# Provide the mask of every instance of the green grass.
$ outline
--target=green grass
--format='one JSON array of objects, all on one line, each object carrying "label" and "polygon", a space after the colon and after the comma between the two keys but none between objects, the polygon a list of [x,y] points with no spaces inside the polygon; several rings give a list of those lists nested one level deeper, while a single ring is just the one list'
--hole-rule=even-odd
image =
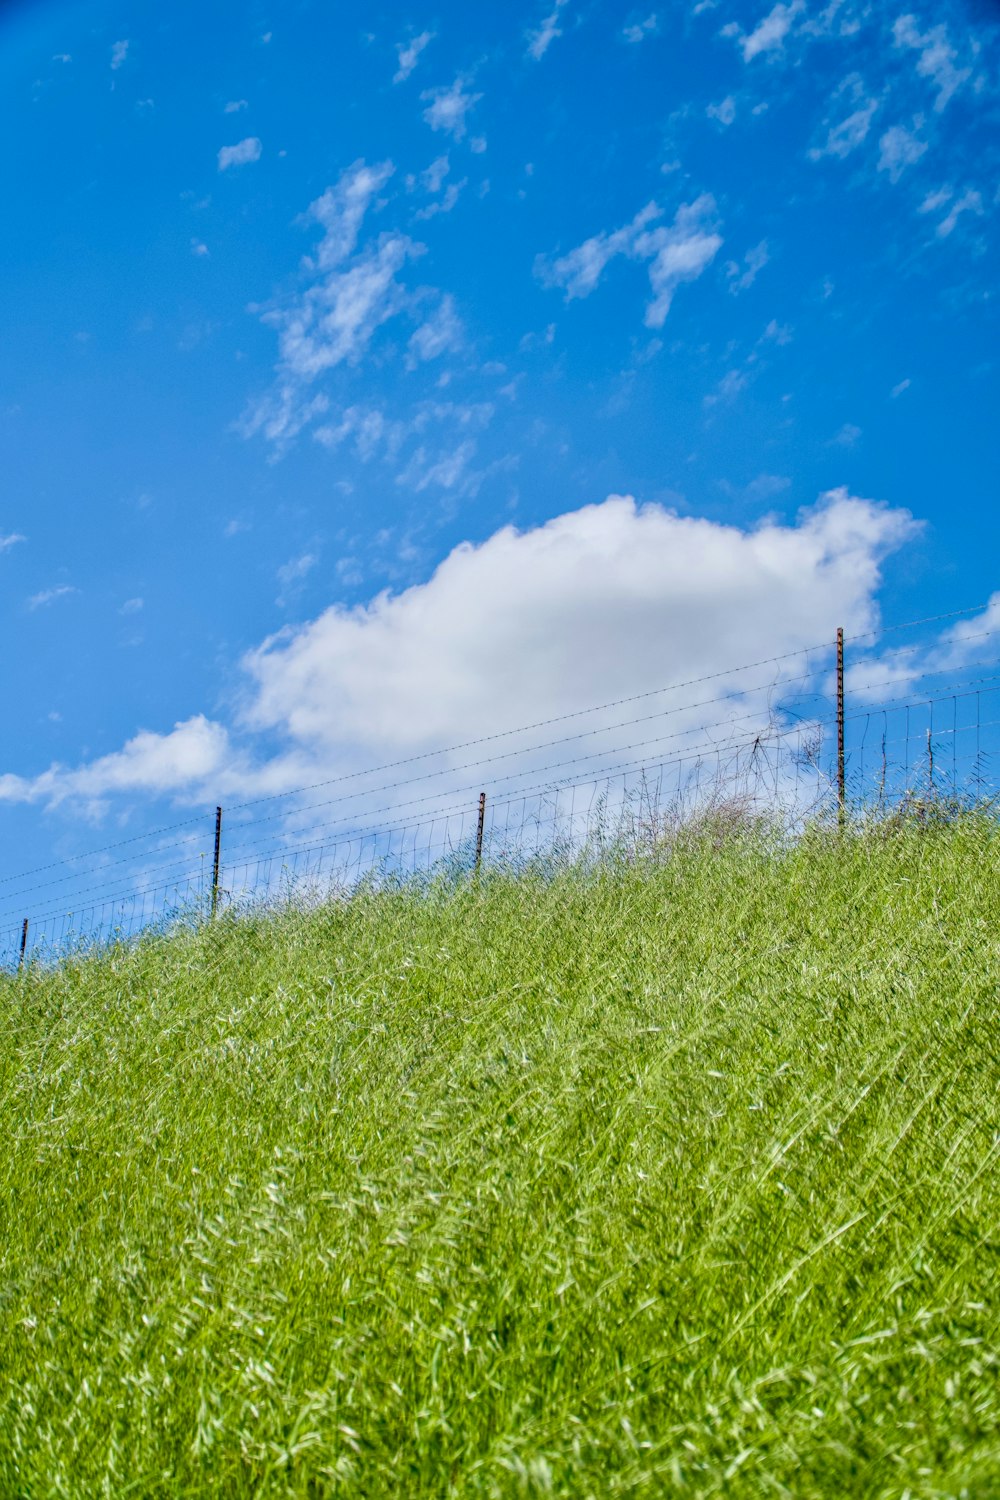
[{"label": "green grass", "polygon": [[972,817],[949,827],[842,838],[817,834],[785,850],[762,836],[694,840],[664,862],[366,894],[307,913],[230,921],[0,981],[0,1495],[7,1496],[795,1496],[1000,1496],[1000,837]]}]

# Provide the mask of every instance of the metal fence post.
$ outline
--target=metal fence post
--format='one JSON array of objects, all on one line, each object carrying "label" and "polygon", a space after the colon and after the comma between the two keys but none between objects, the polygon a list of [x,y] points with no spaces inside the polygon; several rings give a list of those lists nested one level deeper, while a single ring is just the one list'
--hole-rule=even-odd
[{"label": "metal fence post", "polygon": [[23,920],[21,936],[18,969],[23,968],[25,960],[29,923],[29,920],[26,916]]},{"label": "metal fence post", "polygon": [[486,793],[482,790],[479,799],[477,832],[476,843],[475,868],[478,874],[481,865],[484,833],[486,798]]},{"label": "metal fence post", "polygon": [[222,816],[222,807],[217,805],[216,812],[213,871],[211,895],[211,917],[215,917],[217,911],[219,888]]},{"label": "metal fence post", "polygon": [[839,819],[843,824],[846,808],[845,739],[844,647],[844,628],[838,628],[836,647],[837,654],[836,675],[837,721],[837,786]]}]

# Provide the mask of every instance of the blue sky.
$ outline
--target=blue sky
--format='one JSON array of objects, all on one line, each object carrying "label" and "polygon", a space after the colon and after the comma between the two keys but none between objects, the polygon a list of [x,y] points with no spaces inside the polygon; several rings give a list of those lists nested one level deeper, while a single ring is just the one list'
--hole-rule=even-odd
[{"label": "blue sky", "polygon": [[986,3],[868,5],[859,0],[709,0],[629,5],[570,0],[487,7],[400,4],[190,5],[7,4],[0,17],[4,167],[4,336],[0,349],[0,605],[5,613],[4,868],[19,868],[185,807],[301,782],[745,660],[872,624],[985,603],[998,585],[997,217],[1000,206],[1000,7]]}]

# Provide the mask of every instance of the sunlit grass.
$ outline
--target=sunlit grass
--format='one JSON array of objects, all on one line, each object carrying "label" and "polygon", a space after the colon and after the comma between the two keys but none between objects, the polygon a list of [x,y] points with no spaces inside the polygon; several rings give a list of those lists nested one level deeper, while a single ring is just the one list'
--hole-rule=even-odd
[{"label": "sunlit grass", "polygon": [[226,921],[1,982],[0,1493],[5,1496],[662,1496],[997,1496],[1000,1492],[1000,843],[990,822],[967,818],[951,826],[773,843],[763,834],[695,839],[666,859],[374,892],[304,913]]}]

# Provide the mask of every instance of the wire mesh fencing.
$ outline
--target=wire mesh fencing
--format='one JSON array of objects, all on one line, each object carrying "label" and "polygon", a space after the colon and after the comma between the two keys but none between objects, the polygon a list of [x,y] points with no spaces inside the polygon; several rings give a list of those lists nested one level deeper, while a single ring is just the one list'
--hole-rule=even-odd
[{"label": "wire mesh fencing", "polygon": [[361,883],[444,880],[581,861],[664,856],[680,832],[700,823],[736,827],[761,819],[790,837],[815,820],[948,816],[970,808],[991,808],[995,787],[992,772],[1000,746],[1000,662],[987,655],[999,631],[983,630],[976,659],[961,666],[916,644],[873,659],[856,649],[840,696],[832,647],[823,646],[680,682],[438,749],[432,747],[389,764],[345,770],[317,782],[228,804],[220,826],[213,809],[0,879],[0,965],[42,962],[225,914],[309,904],[352,892]]}]

